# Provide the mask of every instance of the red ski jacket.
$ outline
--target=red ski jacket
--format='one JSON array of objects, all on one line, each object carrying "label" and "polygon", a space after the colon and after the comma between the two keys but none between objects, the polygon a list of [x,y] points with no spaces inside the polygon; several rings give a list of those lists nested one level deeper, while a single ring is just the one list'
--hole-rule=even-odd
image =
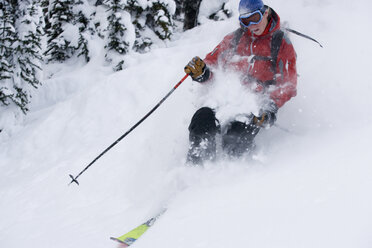
[{"label": "red ski jacket", "polygon": [[292,45],[285,33],[280,42],[280,47],[275,64],[273,64],[272,55],[272,41],[274,33],[280,29],[280,18],[271,8],[271,13],[268,24],[262,35],[258,36],[254,35],[248,30],[241,30],[239,35],[237,35],[238,30],[226,36],[218,46],[213,51],[206,55],[205,62],[209,68],[213,68],[219,66],[225,69],[236,71],[241,74],[243,83],[254,87],[257,92],[261,92],[269,95],[279,108],[292,97],[296,96],[297,77],[296,66],[296,54]]}]

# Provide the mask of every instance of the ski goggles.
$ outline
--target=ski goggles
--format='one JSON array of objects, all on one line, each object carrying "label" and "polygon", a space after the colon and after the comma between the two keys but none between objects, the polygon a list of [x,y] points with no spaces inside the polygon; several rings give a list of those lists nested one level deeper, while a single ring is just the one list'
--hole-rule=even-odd
[{"label": "ski goggles", "polygon": [[240,23],[243,27],[247,28],[252,25],[254,24],[258,24],[262,21],[263,17],[263,13],[266,9],[265,8],[262,10],[257,10],[253,12],[245,14],[240,15],[239,18]]}]

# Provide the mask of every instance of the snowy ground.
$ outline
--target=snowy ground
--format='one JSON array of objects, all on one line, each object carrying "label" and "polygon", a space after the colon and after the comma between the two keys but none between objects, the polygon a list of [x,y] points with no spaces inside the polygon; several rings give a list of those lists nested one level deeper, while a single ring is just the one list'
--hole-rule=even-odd
[{"label": "snowy ground", "polygon": [[[309,247],[372,248],[372,159],[370,155],[372,126],[370,55],[372,54],[369,13],[372,5],[368,0],[358,0],[352,4],[345,0],[289,1],[280,0],[268,2],[292,28],[315,37],[325,46],[321,50],[316,43],[291,35],[298,57],[299,84],[297,96],[280,110],[278,124],[291,132],[275,128],[260,133],[257,139],[260,150],[258,161],[222,161],[199,168],[184,167],[184,159],[187,148],[187,127],[193,113],[201,102],[200,96],[201,86],[187,79],[152,116],[88,170],[80,179],[80,186],[68,186],[70,173],[75,175],[97,155],[127,130],[159,101],[183,76],[183,66],[194,55],[204,55],[237,26],[236,18],[223,22],[211,22],[178,36],[168,47],[155,49],[149,54],[131,56],[127,70],[113,74],[94,60],[83,68],[77,69],[72,65],[58,70],[51,68],[54,74],[39,91],[25,123],[0,134],[0,247],[9,248],[31,247],[46,248],[117,247],[109,236],[119,236],[143,222],[165,206],[169,209],[150,230],[133,246],[158,248],[207,247]],[[97,51],[97,62],[101,54]],[[223,92],[223,86],[216,94]]]}]

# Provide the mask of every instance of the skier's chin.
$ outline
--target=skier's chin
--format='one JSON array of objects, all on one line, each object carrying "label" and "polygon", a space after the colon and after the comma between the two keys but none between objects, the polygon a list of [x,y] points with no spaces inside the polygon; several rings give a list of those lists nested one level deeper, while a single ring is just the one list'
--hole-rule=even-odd
[{"label": "skier's chin", "polygon": [[263,33],[259,30],[261,29],[256,28],[258,29],[255,29],[251,30],[252,33],[256,35],[260,35]]},{"label": "skier's chin", "polygon": [[256,31],[252,32],[256,35],[260,35],[262,33],[258,31]]}]

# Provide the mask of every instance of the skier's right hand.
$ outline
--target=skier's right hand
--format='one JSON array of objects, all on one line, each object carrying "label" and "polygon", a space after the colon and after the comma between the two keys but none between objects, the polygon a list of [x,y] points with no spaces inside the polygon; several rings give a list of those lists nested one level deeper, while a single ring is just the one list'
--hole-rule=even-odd
[{"label": "skier's right hand", "polygon": [[184,69],[185,73],[190,75],[194,81],[201,82],[208,80],[210,73],[208,68],[205,63],[200,57],[196,56],[186,65]]}]

